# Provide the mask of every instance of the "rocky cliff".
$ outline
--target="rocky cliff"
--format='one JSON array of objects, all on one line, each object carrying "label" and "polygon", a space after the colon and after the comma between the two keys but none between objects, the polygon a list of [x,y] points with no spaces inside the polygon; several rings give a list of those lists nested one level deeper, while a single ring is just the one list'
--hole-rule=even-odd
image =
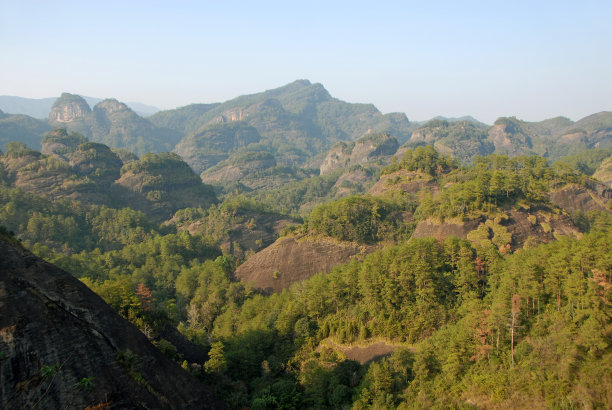
[{"label": "rocky cliff", "polygon": [[278,240],[273,244],[254,255],[236,269],[236,277],[246,283],[250,283],[256,287],[267,291],[278,292],[287,288],[292,284],[309,278],[318,273],[327,273],[335,266],[345,263],[355,257],[363,256],[376,248],[345,242],[341,242],[328,238],[319,238],[313,239],[306,237],[301,238],[291,237],[285,237]]},{"label": "rocky cliff", "polygon": [[138,329],[119,316],[100,298],[79,281],[66,272],[41,260],[19,246],[0,239],[0,406],[5,409],[114,408],[182,409],[221,408],[222,404],[218,402],[207,388],[158,351]]}]

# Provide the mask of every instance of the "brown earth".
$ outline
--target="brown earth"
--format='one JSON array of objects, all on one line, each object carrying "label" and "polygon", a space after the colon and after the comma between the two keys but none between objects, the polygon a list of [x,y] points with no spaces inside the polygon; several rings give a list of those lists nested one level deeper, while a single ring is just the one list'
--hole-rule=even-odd
[{"label": "brown earth", "polygon": [[374,250],[376,247],[360,245],[355,243],[337,241],[330,238],[286,237],[278,239],[275,243],[252,256],[236,269],[236,277],[246,283],[250,283],[254,286],[269,292],[279,292],[292,284],[309,278],[318,273],[328,273],[333,267],[347,262],[353,258],[362,256]]},{"label": "brown earth", "polygon": [[512,249],[522,248],[527,240],[532,240],[538,243],[545,243],[554,240],[560,235],[566,236],[579,237],[581,234],[567,215],[563,213],[554,213],[547,210],[534,211],[518,210],[513,209],[509,211],[509,219],[503,223],[503,224],[512,235]]},{"label": "brown earth", "polygon": [[461,238],[466,238],[468,233],[477,228],[483,220],[477,219],[458,223],[444,222],[440,223],[428,219],[418,222],[414,232],[413,231],[412,238],[434,237],[438,240],[443,240],[448,237],[454,236]]},{"label": "brown earth", "polygon": [[325,348],[325,345],[330,345],[331,348],[343,352],[347,359],[356,361],[363,365],[364,364],[374,361],[378,361],[387,356],[388,356],[401,346],[390,344],[384,341],[379,341],[366,346],[352,345],[343,345],[336,343],[329,339],[325,339],[318,348],[318,350]]},{"label": "brown earth", "polygon": [[0,239],[0,407],[7,409],[37,408],[44,409],[75,408],[115,408],[183,409],[218,408],[224,407],[203,384],[183,370],[178,364],[161,354],[138,329],[115,313],[103,300],[70,274],[38,258],[26,250]]}]

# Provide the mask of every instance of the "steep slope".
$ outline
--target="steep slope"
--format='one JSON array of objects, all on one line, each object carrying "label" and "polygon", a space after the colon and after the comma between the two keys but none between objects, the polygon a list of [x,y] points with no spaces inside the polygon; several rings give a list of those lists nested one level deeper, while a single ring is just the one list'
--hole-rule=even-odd
[{"label": "steep slope", "polygon": [[39,259],[24,249],[0,239],[0,350],[3,356],[0,362],[1,406],[7,409],[34,408],[48,409],[57,408],[155,408],[163,409],[206,408],[218,408],[223,407],[207,388],[158,351],[138,329],[116,314],[104,301],[71,275]]},{"label": "steep slope", "polygon": [[227,159],[229,155],[239,149],[260,141],[261,137],[257,129],[241,121],[234,122],[215,124],[208,126],[196,133],[185,137],[174,147],[174,152],[178,153],[194,170],[198,174],[215,165],[222,160]]},{"label": "steep slope", "polygon": [[586,117],[567,127],[561,134],[561,139],[570,141],[575,140],[583,140],[589,148],[597,147],[602,148],[612,146],[612,112],[601,112]]},{"label": "steep slope", "polygon": [[527,155],[535,154],[533,140],[538,137],[536,130],[527,123],[523,121],[519,120],[514,117],[509,118],[499,118],[489,130],[488,133],[489,140],[494,144],[496,153],[505,154],[510,156]]},{"label": "steep slope", "polygon": [[374,247],[345,242],[340,242],[329,238],[285,237],[279,239],[273,244],[254,255],[236,269],[235,276],[242,281],[269,292],[279,292],[292,284],[306,279],[318,273],[327,273],[335,266],[345,263],[355,257],[363,256],[375,249]]},{"label": "steep slope", "polygon": [[602,162],[596,171],[592,176],[605,184],[610,188],[612,188],[612,155]]},{"label": "steep slope", "polygon": [[125,104],[113,99],[106,99],[95,106],[93,110],[95,125],[92,131],[92,141],[101,142],[107,145],[119,148],[124,148],[137,154],[142,155],[148,152],[170,151],[179,140],[180,135],[170,130],[159,129],[147,120],[139,116]]},{"label": "steep slope", "polygon": [[82,135],[67,131],[63,128],[49,132],[43,139],[43,154],[21,145],[16,145],[10,148],[4,155],[0,156],[0,161],[6,172],[6,179],[9,185],[30,192],[46,196],[52,199],[67,198],[99,204],[107,204],[112,202],[109,190],[114,181],[119,178],[123,161],[106,146],[102,144],[88,142]]}]

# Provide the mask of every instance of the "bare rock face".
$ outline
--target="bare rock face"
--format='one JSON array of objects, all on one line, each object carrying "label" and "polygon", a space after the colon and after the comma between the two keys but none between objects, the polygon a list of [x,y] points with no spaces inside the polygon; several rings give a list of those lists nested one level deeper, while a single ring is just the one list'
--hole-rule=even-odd
[{"label": "bare rock face", "polygon": [[348,144],[344,142],[339,142],[332,147],[323,161],[320,166],[320,174],[324,175],[337,168],[344,167],[348,165],[350,160],[350,154],[352,147]]},{"label": "bare rock face", "polygon": [[574,213],[578,211],[585,213],[591,211],[603,211],[612,212],[612,194],[611,190],[606,188],[604,184],[594,184],[596,189],[590,189],[586,187],[577,185],[569,185],[560,189],[550,193],[550,198],[551,202],[570,213]]},{"label": "bare rock face", "polygon": [[477,228],[481,221],[479,220],[473,220],[459,223],[449,222],[445,222],[439,223],[428,220],[421,220],[417,225],[412,235],[412,238],[434,237],[438,240],[443,240],[451,236],[455,236],[461,238],[466,238],[468,233]]},{"label": "bare rock face", "polygon": [[24,249],[0,239],[0,407],[7,409],[37,408],[44,409],[75,408],[105,408],[194,409],[223,407],[206,387],[157,350],[139,330],[117,314],[86,286],[66,272],[43,261]]},{"label": "bare rock face", "polygon": [[52,124],[57,125],[74,122],[76,120],[84,119],[90,115],[92,111],[86,101],[80,96],[67,93],[63,93],[56,101],[52,107],[49,116],[49,122]]},{"label": "bare rock face", "polygon": [[504,152],[511,156],[515,156],[523,154],[531,154],[532,145],[532,138],[536,135],[532,135],[525,123],[513,117],[511,118],[499,118],[489,130],[488,135],[490,141],[494,144],[497,151]]},{"label": "bare rock face", "polygon": [[397,139],[387,134],[369,134],[352,143],[339,142],[332,147],[323,161],[320,167],[320,174],[323,175],[335,169],[355,165],[362,165],[378,158],[389,157],[396,153],[399,146]]},{"label": "bare rock face", "polygon": [[236,269],[236,277],[246,283],[251,283],[256,287],[267,291],[278,292],[289,287],[293,283],[305,280],[319,273],[328,273],[333,267],[347,262],[355,257],[363,256],[376,248],[351,243],[341,242],[330,239],[319,238],[312,240],[305,238],[286,237],[278,240],[273,244],[254,255]]}]

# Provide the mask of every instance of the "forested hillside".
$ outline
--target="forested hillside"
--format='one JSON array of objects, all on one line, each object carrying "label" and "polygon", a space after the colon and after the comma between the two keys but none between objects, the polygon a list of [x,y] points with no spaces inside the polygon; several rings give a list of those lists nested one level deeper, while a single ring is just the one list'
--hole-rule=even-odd
[{"label": "forested hillside", "polygon": [[[8,144],[0,157],[0,222],[3,240],[18,241],[39,256],[71,273],[104,299],[119,314],[134,324],[158,349],[208,386],[231,408],[260,408],[607,407],[611,403],[612,339],[612,193],[607,177],[610,152],[606,149],[585,150],[552,163],[542,156],[464,155],[456,158],[433,147],[464,141],[454,133],[465,128],[487,147],[483,124],[439,121],[420,129],[422,140],[398,150],[398,139],[390,133],[371,134],[331,148],[320,170],[280,164],[278,152],[252,148],[269,136],[245,122],[228,122],[242,131],[240,144],[222,128],[206,128],[198,145],[203,153],[226,156],[199,175],[175,153],[150,153],[140,156],[89,141],[85,136],[61,127],[45,135],[40,152],[18,143]],[[308,109],[312,95],[307,84],[295,84],[286,90],[265,92],[266,98],[277,98],[290,116]],[[193,110],[200,115],[219,111],[219,105]],[[3,352],[5,364],[18,357]],[[249,101],[260,105],[260,96]]]},{"label": "forested hillside", "polygon": [[[262,408],[607,407],[612,403],[612,328],[610,299],[612,295],[612,200],[609,113],[600,113],[575,122],[561,117],[536,123],[501,117],[492,127],[468,118],[411,123],[401,114],[382,114],[372,106],[335,100],[321,85],[299,80],[287,86],[217,104],[201,104],[160,112],[145,120],[117,100],[102,100],[93,109],[79,96],[64,94],[55,104],[47,121],[0,113],[0,223],[2,240],[23,245],[40,257],[71,273],[138,329],[162,353],[206,385],[230,408]],[[1,341],[3,373],[23,357]],[[45,398],[39,384],[34,383],[28,401]],[[144,389],[155,371],[148,367],[139,385]],[[73,394],[64,379],[62,394]]]}]

